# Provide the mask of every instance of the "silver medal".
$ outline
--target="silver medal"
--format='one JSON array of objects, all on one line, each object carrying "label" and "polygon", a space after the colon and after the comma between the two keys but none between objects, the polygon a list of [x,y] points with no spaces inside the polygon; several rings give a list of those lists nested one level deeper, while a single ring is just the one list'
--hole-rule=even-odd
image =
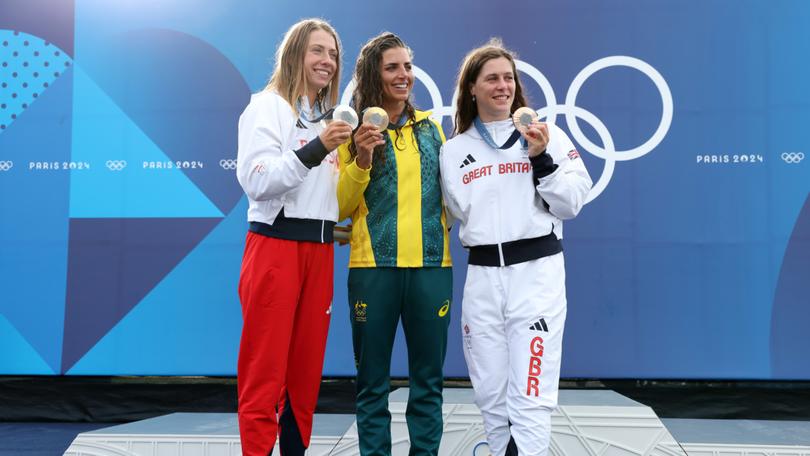
[{"label": "silver medal", "polygon": [[351,106],[345,105],[339,105],[334,108],[332,117],[332,121],[341,121],[345,122],[350,125],[353,130],[357,127],[359,123],[358,116],[356,112]]}]

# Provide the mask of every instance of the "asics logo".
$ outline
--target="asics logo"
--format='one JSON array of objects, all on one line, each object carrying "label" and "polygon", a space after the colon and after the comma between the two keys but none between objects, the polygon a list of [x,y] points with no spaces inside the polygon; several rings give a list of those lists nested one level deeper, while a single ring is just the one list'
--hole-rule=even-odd
[{"label": "asics logo", "polygon": [[447,299],[438,311],[438,316],[440,317],[444,317],[448,313],[450,305],[450,301],[448,300]]}]

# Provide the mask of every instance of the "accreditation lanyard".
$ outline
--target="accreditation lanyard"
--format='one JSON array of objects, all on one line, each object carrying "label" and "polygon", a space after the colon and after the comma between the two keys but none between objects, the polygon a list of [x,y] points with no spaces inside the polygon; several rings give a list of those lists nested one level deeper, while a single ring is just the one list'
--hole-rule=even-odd
[{"label": "accreditation lanyard", "polygon": [[500,146],[498,146],[478,116],[476,116],[474,120],[475,128],[487,144],[494,149],[499,150],[505,150],[511,148],[521,136],[520,132],[516,128],[512,133],[505,143]]}]

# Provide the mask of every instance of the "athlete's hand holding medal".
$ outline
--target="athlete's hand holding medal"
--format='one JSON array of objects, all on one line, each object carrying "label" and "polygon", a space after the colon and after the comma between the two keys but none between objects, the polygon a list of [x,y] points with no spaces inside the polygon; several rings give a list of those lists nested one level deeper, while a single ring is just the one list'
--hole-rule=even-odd
[{"label": "athlete's hand holding medal", "polygon": [[534,157],[539,155],[545,151],[549,140],[549,133],[547,125],[543,122],[539,122],[538,117],[536,112],[530,108],[524,106],[516,110],[512,117],[516,128],[521,134],[528,144],[528,153],[529,157]]},{"label": "athlete's hand holding medal", "polygon": [[331,151],[347,141],[351,135],[352,130],[357,126],[357,115],[351,107],[343,105],[339,105],[314,121],[321,121],[326,126],[319,136],[321,141],[327,150]]},{"label": "athlete's hand holding medal", "polygon": [[[363,114],[363,123],[357,131],[354,137],[354,141],[357,151],[356,162],[358,166],[364,169],[370,169],[374,147],[385,144],[382,134],[387,128],[389,119],[386,111],[378,107],[372,107],[365,110]],[[330,126],[339,123],[347,123],[352,131],[358,127],[358,115],[352,107],[345,105],[339,105],[333,111]],[[351,235],[351,225],[345,227],[341,226],[334,226],[334,239],[340,246],[349,243]]]},{"label": "athlete's hand holding medal", "polygon": [[363,169],[368,169],[371,167],[374,148],[381,145],[385,144],[383,133],[388,127],[389,119],[386,111],[378,107],[372,107],[365,110],[363,114],[363,123],[355,134],[354,141],[357,151],[356,162],[359,167]]}]

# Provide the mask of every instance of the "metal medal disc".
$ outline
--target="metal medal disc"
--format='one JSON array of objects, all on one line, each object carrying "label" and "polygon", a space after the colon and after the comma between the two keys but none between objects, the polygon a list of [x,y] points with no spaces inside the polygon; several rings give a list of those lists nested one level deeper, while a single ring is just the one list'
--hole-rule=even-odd
[{"label": "metal medal disc", "polygon": [[352,129],[355,129],[359,123],[358,116],[354,109],[350,106],[346,105],[339,105],[334,108],[332,119],[333,121],[338,120],[343,121],[350,125]]},{"label": "metal medal disc", "polygon": [[378,131],[382,132],[386,130],[389,123],[389,119],[386,111],[379,107],[372,107],[365,110],[363,114],[363,124],[367,123],[372,125],[376,127]]},{"label": "metal medal disc", "polygon": [[513,122],[515,126],[519,131],[524,132],[530,126],[532,122],[536,121],[538,117],[537,113],[533,109],[523,106],[525,107],[518,108],[513,115]]}]

